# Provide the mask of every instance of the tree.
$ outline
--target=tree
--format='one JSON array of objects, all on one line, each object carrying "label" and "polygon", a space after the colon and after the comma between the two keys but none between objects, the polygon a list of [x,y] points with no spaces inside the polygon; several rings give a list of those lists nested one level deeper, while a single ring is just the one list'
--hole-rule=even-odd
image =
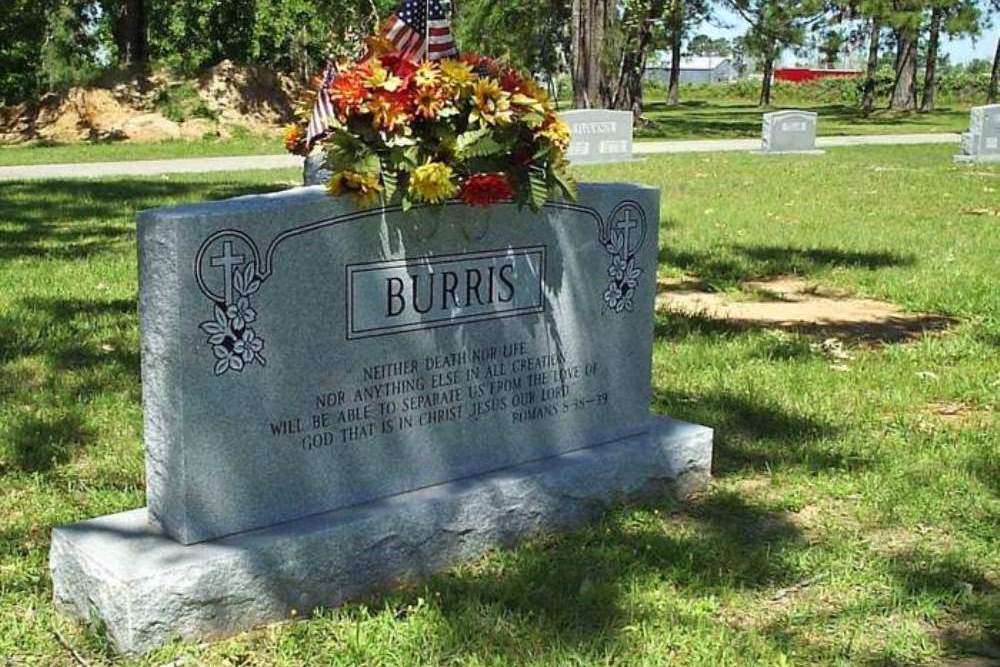
[{"label": "tree", "polygon": [[824,66],[829,69],[835,69],[841,53],[847,40],[842,31],[830,29],[825,31],[822,35],[822,40],[818,46],[818,50],[823,59]]},{"label": "tree", "polygon": [[771,104],[771,93],[774,65],[783,50],[803,43],[806,28],[820,20],[825,13],[825,8],[820,0],[804,0],[792,3],[781,0],[725,0],[727,4],[745,19],[751,25],[744,39],[744,43],[748,51],[759,58],[763,66],[763,76],[759,103],[763,108]]},{"label": "tree", "polygon": [[1000,88],[1000,38],[998,38],[996,50],[993,63],[991,77],[988,90],[987,100],[989,104],[995,104],[998,100],[998,88]]},{"label": "tree", "polygon": [[455,18],[456,35],[462,48],[497,57],[504,56],[514,65],[553,80],[561,65],[562,54],[569,50],[568,25],[570,10],[569,3],[564,0],[507,0],[500,2],[493,0],[463,0]]},{"label": "tree", "polygon": [[620,53],[618,64],[618,71],[609,106],[615,109],[631,110],[637,117],[642,113],[643,79],[647,57],[654,40],[654,22],[664,12],[665,0],[626,0],[621,23],[615,37],[611,39],[612,53]]},{"label": "tree", "polygon": [[571,25],[572,44],[571,48],[572,58],[573,99],[575,108],[586,108],[606,106],[610,103],[610,75],[607,59],[607,43],[617,18],[617,3],[612,0],[572,0]]},{"label": "tree", "polygon": [[112,0],[103,7],[106,14],[111,17],[112,24],[111,30],[117,50],[117,58],[118,64],[123,66],[144,65],[149,61],[148,28],[149,24],[148,7],[146,0]]},{"label": "tree", "polygon": [[925,70],[923,95],[920,110],[924,112],[934,111],[937,85],[937,72],[939,57],[939,49],[940,35],[942,31],[952,36],[962,34],[977,34],[979,30],[980,12],[974,0],[933,0],[931,12]]},{"label": "tree", "polygon": [[712,10],[708,0],[668,0],[664,3],[665,12],[663,20],[663,30],[665,38],[671,52],[671,67],[669,75],[666,103],[670,107],[679,104],[679,90],[683,40],[693,26],[700,24],[709,17]]},{"label": "tree", "polygon": [[706,57],[728,57],[732,55],[733,51],[733,46],[731,40],[724,38],[713,38],[703,34],[698,34],[690,39],[687,46],[687,51],[690,55]]}]

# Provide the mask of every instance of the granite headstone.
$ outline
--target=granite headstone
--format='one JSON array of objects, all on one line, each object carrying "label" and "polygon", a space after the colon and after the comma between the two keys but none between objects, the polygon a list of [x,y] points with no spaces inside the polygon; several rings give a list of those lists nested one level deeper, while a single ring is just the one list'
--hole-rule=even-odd
[{"label": "granite headstone", "polygon": [[970,113],[970,127],[968,132],[962,134],[961,138],[960,153],[954,157],[956,163],[973,163],[1000,162],[1000,105],[987,105],[973,108]]},{"label": "granite headstone", "polygon": [[584,109],[564,112],[559,115],[570,128],[571,143],[566,156],[573,164],[588,164],[627,161],[633,159],[633,130],[634,118],[632,112],[600,109]]},{"label": "granite headstone", "polygon": [[142,213],[138,224],[140,304],[148,508],[60,528],[54,532],[50,563],[56,602],[75,616],[100,619],[119,650],[141,652],[176,637],[199,638],[226,634],[357,596],[411,576],[419,576],[518,537],[578,524],[609,504],[671,484],[683,487],[703,483],[710,469],[711,430],[649,415],[659,198],[655,189],[628,185],[583,185],[577,203],[550,202],[537,214],[506,204],[480,211],[452,201],[441,210],[357,209],[316,187]]},{"label": "granite headstone", "polygon": [[785,110],[764,114],[763,118],[761,154],[781,154],[792,153],[817,154],[823,152],[816,149],[817,121],[818,117],[816,113],[797,110]]}]

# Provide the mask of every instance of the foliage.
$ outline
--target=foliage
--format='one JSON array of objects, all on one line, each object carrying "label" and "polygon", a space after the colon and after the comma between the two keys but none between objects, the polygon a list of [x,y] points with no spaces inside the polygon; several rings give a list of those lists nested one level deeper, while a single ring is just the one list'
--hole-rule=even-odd
[{"label": "foliage", "polygon": [[169,85],[161,89],[155,101],[156,108],[164,117],[176,122],[182,122],[190,118],[202,118],[210,120],[217,120],[217,113],[208,107],[191,82],[182,82],[177,84]]},{"label": "foliage", "polygon": [[[556,114],[547,94],[533,80],[505,64],[484,56],[467,55],[460,59],[415,62],[387,50],[380,50],[376,39],[374,53],[361,63],[343,63],[327,88],[335,111],[324,136],[318,140],[333,174],[327,186],[332,195],[351,194],[361,206],[398,199],[406,210],[415,203],[438,205],[458,194],[469,204],[486,205],[512,198],[519,204],[538,210],[550,194],[558,192],[572,199],[575,190],[566,171],[565,153],[569,143],[569,130]],[[290,126],[286,135],[286,146],[291,152],[306,154],[313,148],[305,132],[311,115],[308,104],[299,124]]]},{"label": "foliage", "polygon": [[500,2],[493,0],[465,0],[460,4],[455,23],[457,38],[463,49],[494,57],[502,57],[513,66],[537,74],[542,74],[551,80],[561,68],[561,54],[569,52],[569,6],[565,0],[507,0]]}]

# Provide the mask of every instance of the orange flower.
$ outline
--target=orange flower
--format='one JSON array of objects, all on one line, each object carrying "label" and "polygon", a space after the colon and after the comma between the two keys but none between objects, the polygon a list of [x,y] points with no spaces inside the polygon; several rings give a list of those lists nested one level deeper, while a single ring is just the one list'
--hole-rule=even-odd
[{"label": "orange flower", "polygon": [[431,88],[420,88],[416,94],[415,99],[416,115],[428,120],[434,120],[443,109],[444,105],[444,100],[439,89]]},{"label": "orange flower", "polygon": [[341,74],[334,78],[330,89],[331,97],[337,108],[337,112],[345,120],[354,114],[362,112],[369,93],[365,87],[361,76],[356,71],[350,71]]},{"label": "orange flower", "polygon": [[368,105],[368,109],[372,115],[372,122],[375,129],[391,132],[408,124],[410,119],[409,106],[410,99],[408,93],[404,92],[398,93],[390,93],[379,91],[372,98]]},{"label": "orange flower", "polygon": [[286,126],[284,136],[284,145],[287,152],[295,154],[302,154],[305,148],[305,133],[300,125],[296,124],[291,124]]},{"label": "orange flower", "polygon": [[566,123],[559,118],[555,113],[550,113],[546,118],[545,122],[542,127],[538,132],[538,135],[547,139],[556,147],[561,151],[567,150],[570,143],[570,133],[569,128]]}]

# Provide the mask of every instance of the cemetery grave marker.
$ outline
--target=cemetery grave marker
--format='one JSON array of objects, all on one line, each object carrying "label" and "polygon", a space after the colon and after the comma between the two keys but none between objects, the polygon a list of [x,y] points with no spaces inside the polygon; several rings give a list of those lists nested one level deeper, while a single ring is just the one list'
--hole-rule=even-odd
[{"label": "cemetery grave marker", "polygon": [[987,105],[973,108],[970,113],[970,128],[968,132],[962,134],[961,138],[960,153],[954,156],[954,162],[959,163],[977,163],[1000,162],[1000,105]]},{"label": "cemetery grave marker", "polygon": [[817,117],[816,113],[797,110],[785,110],[764,114],[763,118],[762,133],[762,147],[760,153],[765,154],[821,154],[825,152],[816,149]]},{"label": "cemetery grave marker", "polygon": [[634,117],[631,111],[617,111],[601,109],[582,109],[562,112],[560,116],[570,128],[571,143],[566,155],[573,164],[591,164],[629,161],[633,159],[633,131]]},{"label": "cemetery grave marker", "polygon": [[99,619],[120,651],[143,652],[176,637],[196,639],[227,634],[353,598],[408,578],[425,575],[513,539],[580,524],[613,503],[672,485],[686,488],[703,484],[710,470],[712,430],[649,415],[659,199],[651,187],[584,184],[577,203],[549,202],[537,215],[508,203],[482,210],[451,201],[440,210],[358,209],[318,187],[147,212],[139,220],[140,314],[148,507],[55,530],[50,555],[55,601],[81,620]]}]

